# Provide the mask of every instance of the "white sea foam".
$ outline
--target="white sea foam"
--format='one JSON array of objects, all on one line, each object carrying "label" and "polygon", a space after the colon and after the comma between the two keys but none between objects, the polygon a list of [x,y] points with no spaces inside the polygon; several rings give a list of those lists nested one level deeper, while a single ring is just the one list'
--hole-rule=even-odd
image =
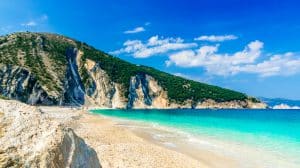
[{"label": "white sea foam", "polygon": [[163,144],[168,147],[171,147],[174,148],[178,146],[173,143],[169,142],[164,142]]}]

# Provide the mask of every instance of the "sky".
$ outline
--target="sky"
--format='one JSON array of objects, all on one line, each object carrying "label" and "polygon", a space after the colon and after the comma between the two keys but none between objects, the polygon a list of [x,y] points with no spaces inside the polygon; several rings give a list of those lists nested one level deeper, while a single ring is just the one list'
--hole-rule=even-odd
[{"label": "sky", "polygon": [[45,0],[41,1],[33,0],[0,0],[0,35],[23,31],[58,33],[88,43],[96,48],[133,63],[150,66],[175,75],[190,79],[240,91],[249,95],[258,97],[300,99],[300,12],[299,8],[300,3],[295,0],[188,0],[88,0],[83,1],[75,0]]}]

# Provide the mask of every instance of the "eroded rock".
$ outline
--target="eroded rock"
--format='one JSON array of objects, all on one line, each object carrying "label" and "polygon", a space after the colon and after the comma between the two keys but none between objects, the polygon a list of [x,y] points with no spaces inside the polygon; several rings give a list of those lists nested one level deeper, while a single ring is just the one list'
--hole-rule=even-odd
[{"label": "eroded rock", "polygon": [[85,143],[83,139],[77,136],[72,129],[66,126],[67,119],[58,119],[46,113],[42,113],[37,107],[30,106],[14,101],[8,101],[0,100],[0,128],[1,133],[0,142],[0,167],[51,167],[55,168],[70,167],[82,167],[97,168],[101,167],[96,152]]}]

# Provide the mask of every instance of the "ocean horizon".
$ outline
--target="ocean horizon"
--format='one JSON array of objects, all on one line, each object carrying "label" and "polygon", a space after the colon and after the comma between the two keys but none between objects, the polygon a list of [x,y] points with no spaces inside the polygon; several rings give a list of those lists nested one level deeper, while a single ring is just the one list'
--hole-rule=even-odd
[{"label": "ocean horizon", "polygon": [[256,166],[265,167],[297,167],[300,163],[300,110],[285,110],[263,109],[251,110],[253,109],[205,109],[201,110],[191,109],[148,110],[125,110],[104,109],[100,110],[91,110],[91,113],[114,118],[120,126],[124,126],[130,128],[134,131],[140,131],[147,132],[153,139],[163,143],[165,146],[176,149],[180,138],[181,144],[188,144],[194,150],[200,150],[204,148],[216,152],[221,153],[233,158],[239,162],[241,167],[252,167]]}]

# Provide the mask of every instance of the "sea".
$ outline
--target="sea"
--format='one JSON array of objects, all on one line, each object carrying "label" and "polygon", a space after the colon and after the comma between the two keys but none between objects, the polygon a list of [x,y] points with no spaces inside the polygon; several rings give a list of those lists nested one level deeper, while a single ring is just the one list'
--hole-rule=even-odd
[{"label": "sea", "polygon": [[117,122],[120,126],[127,127],[133,130],[146,133],[158,142],[170,148],[179,148],[180,144],[190,144],[190,151],[197,150],[208,150],[232,158],[237,161],[239,167],[249,167],[296,168],[300,168],[300,110],[285,110],[263,109],[251,110],[253,109],[188,109],[148,110],[137,110],[102,109],[100,110],[91,110],[91,113],[111,118]]}]

